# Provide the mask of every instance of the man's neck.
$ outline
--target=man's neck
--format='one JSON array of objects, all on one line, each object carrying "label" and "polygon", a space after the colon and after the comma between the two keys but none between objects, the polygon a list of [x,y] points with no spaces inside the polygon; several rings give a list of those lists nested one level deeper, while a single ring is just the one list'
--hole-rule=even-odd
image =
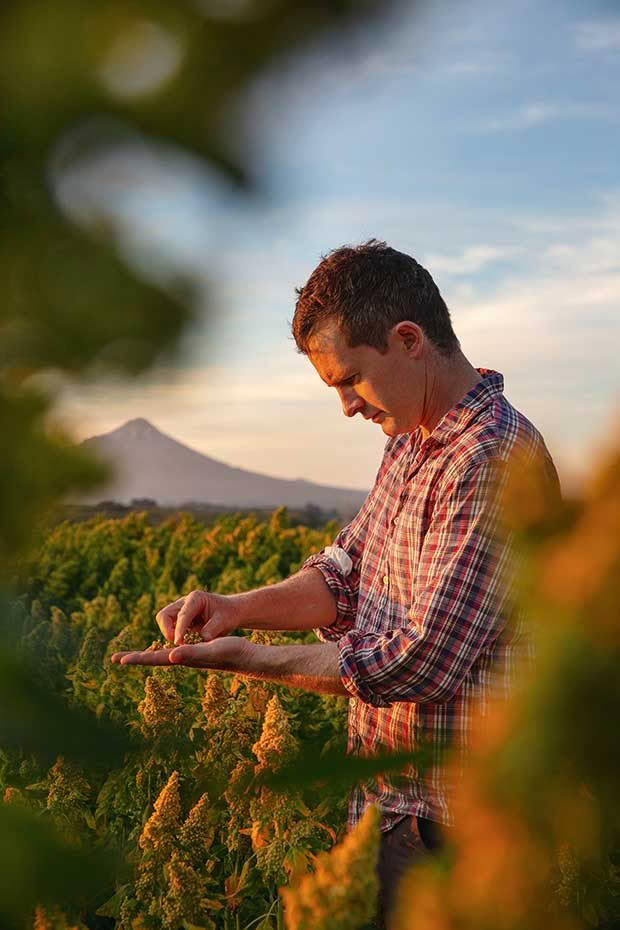
[{"label": "man's neck", "polygon": [[436,410],[427,424],[420,424],[421,437],[424,442],[444,416],[459,403],[474,386],[479,383],[482,377],[475,367],[471,365],[463,354],[457,362],[458,368],[458,375],[454,370],[453,364],[443,365],[435,371],[435,383],[440,385],[443,380],[446,388],[445,393],[438,401]]}]

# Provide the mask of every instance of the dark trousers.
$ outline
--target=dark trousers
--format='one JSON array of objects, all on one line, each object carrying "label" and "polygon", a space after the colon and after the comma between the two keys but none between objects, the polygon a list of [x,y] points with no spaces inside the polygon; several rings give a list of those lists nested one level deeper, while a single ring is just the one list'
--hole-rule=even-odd
[{"label": "dark trousers", "polygon": [[390,920],[399,883],[404,873],[413,863],[426,859],[443,848],[450,829],[429,820],[412,816],[408,816],[393,828],[381,834],[381,842],[378,861],[379,891],[378,911],[375,925],[378,930],[390,930]]}]

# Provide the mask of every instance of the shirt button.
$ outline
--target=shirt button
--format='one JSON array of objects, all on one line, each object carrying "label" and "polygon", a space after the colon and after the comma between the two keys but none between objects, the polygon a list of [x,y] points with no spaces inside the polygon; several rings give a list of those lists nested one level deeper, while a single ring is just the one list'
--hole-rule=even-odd
[{"label": "shirt button", "polygon": [[389,578],[387,574],[386,573],[383,577],[383,583],[386,587],[388,584]]}]

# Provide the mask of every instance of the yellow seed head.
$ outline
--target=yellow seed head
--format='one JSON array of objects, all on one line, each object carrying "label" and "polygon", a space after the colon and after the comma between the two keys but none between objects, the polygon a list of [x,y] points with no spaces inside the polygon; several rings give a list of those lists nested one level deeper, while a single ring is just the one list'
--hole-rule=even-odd
[{"label": "yellow seed head", "polygon": [[276,694],[274,694],[268,704],[259,740],[252,746],[252,750],[260,762],[256,767],[256,774],[268,768],[275,771],[289,761],[298,752],[298,741],[292,734],[287,716]]},{"label": "yellow seed head", "polygon": [[355,930],[373,919],[376,909],[378,890],[378,877],[376,869],[380,837],[379,827],[380,817],[378,808],[372,804],[365,812],[358,824],[343,840],[328,853],[322,853],[317,857],[315,872],[301,876],[293,886],[280,889],[285,909],[285,921],[287,930]]},{"label": "yellow seed head", "polygon": [[33,930],[53,930],[53,925],[51,920],[48,916],[47,912],[44,907],[36,906],[33,925]]},{"label": "yellow seed head", "polygon": [[171,851],[175,841],[179,826],[181,811],[179,788],[179,777],[178,772],[174,771],[155,802],[153,813],[145,825],[139,840],[140,847],[144,850],[153,850],[163,857],[167,856]]},{"label": "yellow seed head", "polygon": [[185,920],[195,923],[200,919],[205,888],[202,879],[190,865],[181,859],[177,853],[173,853],[167,868],[169,885],[167,894],[162,905],[162,911],[165,927],[171,930],[177,930]]},{"label": "yellow seed head", "polygon": [[212,727],[217,727],[220,721],[229,699],[229,694],[223,683],[220,673],[209,673],[205,687],[202,703],[202,709],[206,719],[207,724]]},{"label": "yellow seed head", "polygon": [[5,790],[3,797],[3,802],[6,804],[13,804],[25,806],[29,805],[28,799],[20,789],[9,785]]},{"label": "yellow seed head", "polygon": [[81,806],[87,801],[91,791],[89,783],[83,776],[78,766],[60,755],[48,773],[48,779],[49,787],[47,799],[47,807],[60,814],[70,814]]},{"label": "yellow seed head", "polygon": [[187,854],[201,860],[212,845],[215,834],[215,829],[212,823],[212,815],[207,794],[203,794],[199,800],[193,807],[181,828],[179,835],[180,844],[186,850]]},{"label": "yellow seed head", "polygon": [[138,709],[148,730],[155,736],[174,732],[183,719],[183,702],[172,682],[162,680],[153,676],[146,678],[145,687],[145,698],[138,704]]}]

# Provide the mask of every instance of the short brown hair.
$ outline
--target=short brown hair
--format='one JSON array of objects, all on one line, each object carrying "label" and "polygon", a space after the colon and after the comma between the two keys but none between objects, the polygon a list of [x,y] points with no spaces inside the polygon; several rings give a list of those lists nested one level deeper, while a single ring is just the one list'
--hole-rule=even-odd
[{"label": "short brown hair", "polygon": [[410,320],[418,324],[439,352],[448,357],[460,349],[460,344],[452,328],[449,311],[431,275],[415,259],[388,246],[385,242],[372,239],[358,246],[345,245],[328,253],[312,273],[305,286],[295,290],[298,296],[291,328],[298,351],[307,355],[310,338],[318,326],[333,317],[342,330],[349,346],[369,345],[381,352],[387,351],[387,334],[392,327],[403,320]]}]

